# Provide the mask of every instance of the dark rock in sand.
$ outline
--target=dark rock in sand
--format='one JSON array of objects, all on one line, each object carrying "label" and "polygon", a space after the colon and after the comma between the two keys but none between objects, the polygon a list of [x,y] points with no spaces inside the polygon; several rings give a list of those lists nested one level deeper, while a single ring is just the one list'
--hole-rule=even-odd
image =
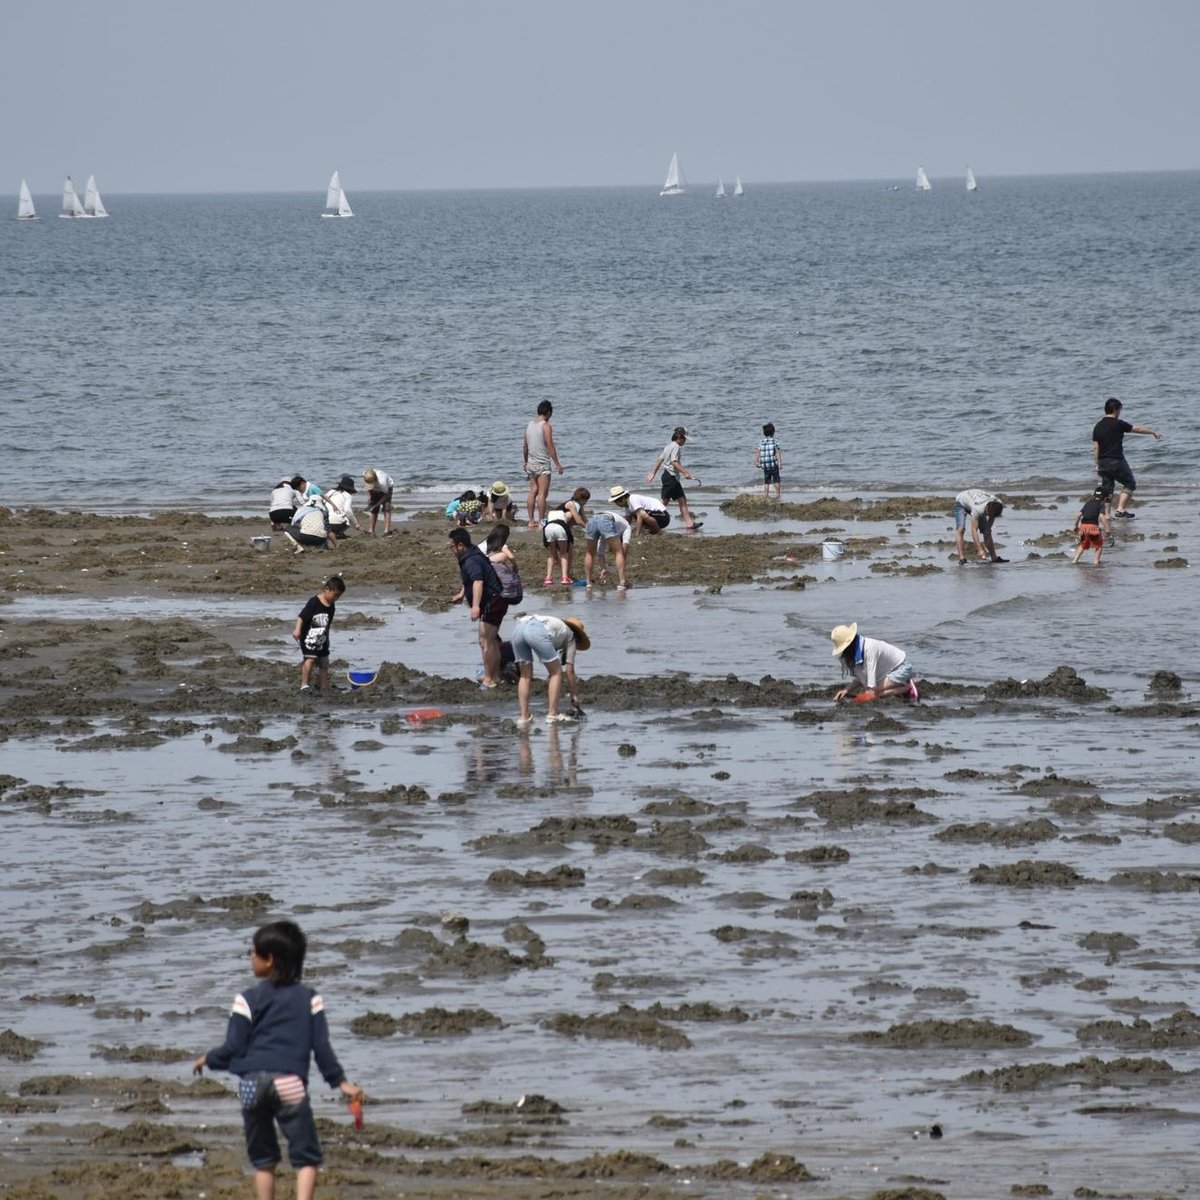
[{"label": "dark rock in sand", "polygon": [[1073,1062],[1062,1064],[1043,1063],[1019,1064],[991,1070],[978,1069],[960,1077],[960,1082],[971,1084],[988,1084],[1002,1091],[1030,1091],[1045,1087],[1070,1086],[1099,1087],[1127,1087],[1140,1084],[1156,1085],[1185,1078],[1183,1074],[1162,1059],[1122,1057],[1106,1061],[1090,1055]]},{"label": "dark rock in sand", "polygon": [[1108,700],[1111,696],[1105,689],[1089,686],[1071,666],[1061,665],[1039,681],[1030,680],[1020,681],[1010,678],[989,684],[984,690],[985,700],[1000,701],[1018,699],[1057,699],[1080,703],[1092,703]]},{"label": "dark rock in sand", "polygon": [[39,1040],[22,1036],[11,1029],[7,1028],[0,1032],[0,1056],[14,1061],[28,1061],[35,1057],[38,1052],[50,1044]]},{"label": "dark rock in sand", "polygon": [[1189,564],[1187,559],[1182,557],[1170,557],[1157,560],[1153,564],[1155,568],[1164,569],[1179,569],[1188,567]]},{"label": "dark rock in sand", "polygon": [[1176,893],[1200,891],[1200,875],[1184,875],[1173,871],[1137,870],[1130,870],[1116,873],[1107,880],[1112,886],[1135,888],[1153,893]]},{"label": "dark rock in sand", "polygon": [[484,1009],[467,1009],[449,1010],[435,1006],[416,1013],[410,1013],[398,1018],[372,1011],[350,1021],[351,1031],[361,1036],[376,1037],[387,1037],[399,1031],[420,1038],[450,1037],[463,1037],[481,1029],[502,1028],[502,1020]]},{"label": "dark rock in sand", "polygon": [[911,1023],[896,1023],[884,1031],[867,1031],[850,1035],[848,1040],[858,1044],[879,1045],[902,1049],[936,1046],[955,1048],[1023,1047],[1032,1044],[1034,1036],[1028,1032],[1007,1024],[1000,1024],[987,1019],[962,1018],[952,1021],[929,1019]]},{"label": "dark rock in sand", "polygon": [[617,910],[636,911],[651,911],[679,907],[678,902],[666,896],[651,894],[635,894],[624,897],[613,907]]},{"label": "dark rock in sand", "polygon": [[1182,693],[1182,678],[1176,673],[1169,670],[1157,670],[1148,682],[1147,692],[1158,695],[1178,695]]},{"label": "dark rock in sand", "polygon": [[[927,795],[934,794],[925,789],[889,789],[882,791],[859,787],[851,790],[816,793],[796,801],[794,807],[809,807],[832,828],[846,828],[870,822],[891,825],[919,826],[937,823],[937,817],[918,808],[913,800],[902,798],[914,794]],[[871,799],[878,795],[884,795],[884,800]]]},{"label": "dark rock in sand", "polygon": [[636,756],[637,750],[636,746],[631,743],[620,743],[617,747],[617,754],[622,757],[631,757]]},{"label": "dark rock in sand", "polygon": [[1015,863],[1003,864],[994,868],[986,864],[981,864],[971,870],[969,877],[972,883],[1026,888],[1039,887],[1071,887],[1096,881],[1081,875],[1067,864],[1051,861],[1039,861],[1024,859]]},{"label": "dark rock in sand", "polygon": [[1009,825],[981,822],[973,824],[953,824],[933,834],[936,840],[955,843],[1013,846],[1031,845],[1056,838],[1061,830],[1045,817]]},{"label": "dark rock in sand", "polygon": [[849,861],[851,857],[850,853],[842,847],[835,845],[823,845],[813,847],[800,851],[789,851],[783,856],[786,862],[800,862],[816,865],[831,865],[844,863]]},{"label": "dark rock in sand", "polygon": [[1136,1017],[1129,1025],[1115,1020],[1101,1020],[1086,1024],[1075,1032],[1080,1043],[1103,1042],[1135,1049],[1180,1049],[1200,1046],[1200,1017],[1189,1009],[1184,1008],[1154,1023]]},{"label": "dark rock in sand", "polygon": [[98,1047],[92,1054],[108,1062],[143,1063],[155,1063],[168,1064],[189,1061],[195,1056],[190,1050],[150,1045],[117,1045]]},{"label": "dark rock in sand", "polygon": [[487,883],[492,887],[505,889],[518,888],[542,888],[557,889],[583,887],[585,880],[585,873],[583,869],[561,864],[547,871],[531,870],[521,873],[505,868],[493,872],[488,876]]},{"label": "dark rock in sand", "polygon": [[565,1036],[628,1041],[665,1050],[675,1050],[692,1047],[690,1039],[679,1030],[646,1013],[627,1005],[621,1005],[615,1013],[586,1015],[559,1013],[543,1023],[544,1028]]}]

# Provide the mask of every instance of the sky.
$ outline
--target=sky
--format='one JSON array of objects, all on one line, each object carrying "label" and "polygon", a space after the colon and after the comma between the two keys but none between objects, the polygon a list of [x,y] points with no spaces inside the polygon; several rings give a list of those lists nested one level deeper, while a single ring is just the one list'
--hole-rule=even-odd
[{"label": "sky", "polygon": [[349,194],[370,190],[661,184],[673,151],[693,184],[740,175],[746,182],[912,178],[921,163],[931,177],[960,176],[969,162],[980,176],[1193,168],[1200,166],[1195,120],[1200,109],[1199,0],[481,0],[0,0],[0,73],[7,97],[0,109],[0,190],[13,192],[24,176],[35,193],[55,193],[66,176],[97,175],[105,193],[321,190],[336,167]]}]

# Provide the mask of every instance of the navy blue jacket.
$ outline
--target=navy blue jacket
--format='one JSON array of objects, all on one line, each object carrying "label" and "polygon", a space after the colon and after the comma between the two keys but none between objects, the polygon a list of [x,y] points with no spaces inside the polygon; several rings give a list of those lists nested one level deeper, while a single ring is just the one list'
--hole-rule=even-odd
[{"label": "navy blue jacket", "polygon": [[227,1070],[240,1076],[259,1071],[300,1076],[307,1083],[311,1057],[315,1057],[320,1072],[330,1087],[336,1087],[347,1078],[331,1047],[322,998],[311,989],[299,983],[283,986],[264,981],[234,998],[224,1044],[208,1052],[205,1063],[211,1070]]}]

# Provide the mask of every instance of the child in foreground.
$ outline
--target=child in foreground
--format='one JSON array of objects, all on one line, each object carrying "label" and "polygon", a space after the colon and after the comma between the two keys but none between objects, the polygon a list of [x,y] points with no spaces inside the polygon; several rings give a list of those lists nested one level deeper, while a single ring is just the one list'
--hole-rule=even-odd
[{"label": "child in foreground", "polygon": [[259,928],[253,936],[249,965],[259,984],[235,996],[223,1045],[195,1058],[192,1071],[228,1070],[240,1077],[239,1088],[247,1150],[255,1172],[255,1200],[274,1200],[275,1170],[282,1158],[275,1123],[286,1137],[290,1163],[297,1171],[296,1200],[312,1200],[323,1158],[308,1093],[309,1060],[314,1056],[323,1078],[356,1105],[362,1103],[362,1088],[348,1081],[331,1047],[322,998],[300,982],[306,950],[306,937],[292,921],[277,921]]},{"label": "child in foreground", "polygon": [[1101,524],[1105,534],[1110,533],[1111,525],[1105,507],[1111,495],[1102,484],[1095,489],[1091,498],[1084,503],[1076,519],[1074,527],[1079,536],[1079,541],[1072,563],[1078,563],[1085,550],[1091,548],[1094,554],[1093,565],[1099,565],[1102,557],[1104,537],[1101,531]]},{"label": "child in foreground", "polygon": [[330,633],[336,610],[336,600],[344,593],[345,583],[341,575],[332,575],[322,586],[321,590],[308,600],[296,619],[292,636],[299,644],[303,658],[301,668],[301,693],[311,691],[311,679],[314,666],[318,669],[318,688],[329,688]]}]

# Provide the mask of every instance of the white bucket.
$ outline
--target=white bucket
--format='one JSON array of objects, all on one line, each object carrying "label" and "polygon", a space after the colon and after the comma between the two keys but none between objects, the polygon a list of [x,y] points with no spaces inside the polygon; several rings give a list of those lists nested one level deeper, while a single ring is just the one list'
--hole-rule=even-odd
[{"label": "white bucket", "polygon": [[255,550],[260,551],[270,551],[272,538],[269,536],[255,536],[250,539],[251,543]]},{"label": "white bucket", "polygon": [[821,542],[822,556],[825,561],[836,561],[842,559],[844,552],[844,542],[837,539],[829,539]]}]

